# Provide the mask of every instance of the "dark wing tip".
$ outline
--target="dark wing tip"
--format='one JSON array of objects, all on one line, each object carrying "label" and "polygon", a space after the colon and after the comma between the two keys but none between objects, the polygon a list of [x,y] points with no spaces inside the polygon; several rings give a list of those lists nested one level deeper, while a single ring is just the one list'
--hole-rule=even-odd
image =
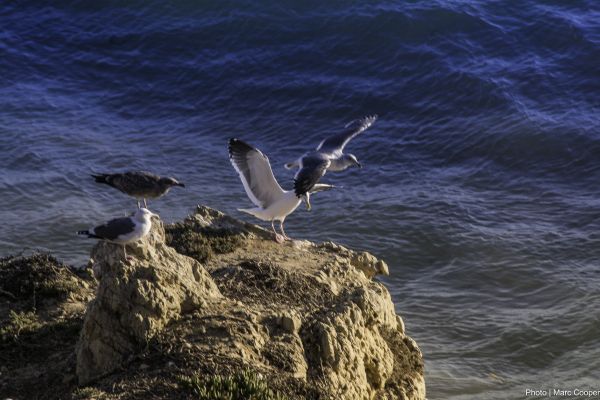
[{"label": "dark wing tip", "polygon": [[230,158],[239,155],[243,155],[251,151],[255,150],[255,148],[243,141],[236,138],[230,138],[228,145],[228,150]]},{"label": "dark wing tip", "polygon": [[294,192],[297,197],[301,197],[305,195],[312,189],[315,183],[313,177],[303,171],[294,179]]},{"label": "dark wing tip", "polygon": [[90,174],[92,175],[90,176],[94,178],[96,183],[108,183],[107,180],[108,174]]},{"label": "dark wing tip", "polygon": [[234,149],[237,145],[239,141],[237,138],[230,138],[228,142],[228,149],[229,157],[231,158],[233,157]]},{"label": "dark wing tip", "polygon": [[310,183],[307,179],[301,178],[303,179],[294,179],[294,192],[296,196],[300,198],[308,192],[310,188]]}]

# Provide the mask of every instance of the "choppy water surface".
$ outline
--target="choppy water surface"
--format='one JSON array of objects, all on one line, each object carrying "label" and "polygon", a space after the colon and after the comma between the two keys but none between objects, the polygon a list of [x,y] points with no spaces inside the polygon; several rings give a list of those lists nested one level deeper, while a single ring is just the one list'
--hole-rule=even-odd
[{"label": "choppy water surface", "polygon": [[375,126],[348,146],[366,168],[327,175],[325,181],[344,186],[339,190],[314,196],[312,213],[300,209],[287,219],[288,234],[313,240],[330,239],[383,256],[391,265],[391,276],[385,280],[410,334],[420,344],[425,356],[429,399],[480,399],[523,398],[527,388],[589,388],[600,382],[600,264],[600,68],[600,10],[596,1],[465,2],[461,1],[347,3],[343,2],[172,2],[142,1],[71,2],[42,6],[37,2],[15,1],[0,5],[0,255],[35,249],[48,250],[70,263],[83,264],[93,243],[74,236],[75,231],[132,209],[135,203],[115,191],[94,184],[88,173],[129,169],[145,169],[176,176],[188,185],[151,204],[168,221],[184,217],[196,203],[207,204],[251,221],[234,210],[250,204],[226,154],[226,139],[235,135],[259,146],[270,157],[276,175],[285,187],[291,187],[291,174],[281,166],[354,118],[375,112],[381,116]]}]

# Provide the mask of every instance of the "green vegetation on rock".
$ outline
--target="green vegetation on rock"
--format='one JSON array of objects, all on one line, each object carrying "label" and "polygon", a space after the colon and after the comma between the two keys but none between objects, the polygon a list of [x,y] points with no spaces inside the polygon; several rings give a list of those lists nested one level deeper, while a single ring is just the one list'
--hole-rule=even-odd
[{"label": "green vegetation on rock", "polygon": [[0,338],[4,341],[18,339],[21,333],[27,333],[32,332],[38,329],[42,326],[37,316],[34,312],[16,312],[10,309],[9,320],[4,326],[0,327]]},{"label": "green vegetation on rock", "polygon": [[84,387],[76,389],[73,393],[73,400],[89,400],[93,399],[96,400],[100,400],[108,398],[107,394],[101,390],[93,387]]},{"label": "green vegetation on rock", "polygon": [[179,381],[185,388],[197,395],[199,400],[240,400],[244,399],[259,400],[286,400],[286,397],[270,389],[265,381],[259,374],[249,370],[244,370],[232,375],[219,375],[201,376],[197,374],[190,376],[180,376]]}]

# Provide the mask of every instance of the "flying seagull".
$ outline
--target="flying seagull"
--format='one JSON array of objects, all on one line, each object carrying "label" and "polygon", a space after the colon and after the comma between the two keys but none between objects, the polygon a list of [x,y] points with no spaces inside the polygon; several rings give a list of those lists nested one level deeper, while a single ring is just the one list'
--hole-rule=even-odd
[{"label": "flying seagull", "polygon": [[[248,209],[239,209],[239,211],[250,214],[261,220],[270,221],[277,243],[286,240],[291,240],[286,234],[283,227],[284,219],[299,206],[305,193],[300,190],[288,191],[282,189],[273,174],[268,158],[261,151],[242,141],[234,138],[229,140],[228,150],[231,163],[239,175],[249,198],[257,207]],[[316,183],[309,190],[313,192],[332,189],[333,185]],[[276,231],[274,225],[275,219],[280,222],[281,236]]]},{"label": "flying seagull", "polygon": [[104,174],[92,175],[97,183],[102,183],[111,186],[128,195],[137,199],[138,208],[142,207],[139,200],[143,200],[144,205],[147,209],[147,204],[146,199],[153,199],[158,198],[164,195],[174,186],[186,187],[185,185],[174,178],[170,177],[163,177],[144,171],[130,171],[130,172],[111,174]]},{"label": "flying seagull", "polygon": [[147,235],[151,228],[151,218],[159,216],[144,208],[140,208],[136,213],[129,217],[125,217],[113,219],[103,224],[87,230],[76,232],[80,235],[86,235],[90,238],[102,239],[109,242],[123,245],[125,258],[128,259],[126,251],[126,244],[137,241]]},{"label": "flying seagull", "polygon": [[[347,154],[343,152],[345,147],[348,143],[352,139],[369,128],[378,119],[377,115],[372,115],[351,122],[345,126],[345,130],[342,132],[324,139],[314,151],[305,154],[295,161],[285,164],[286,169],[291,169],[297,167],[301,169],[305,165],[309,164],[313,167],[318,162],[322,165],[318,168],[323,169],[323,174],[327,171],[342,171],[350,167],[356,166],[360,168],[362,167],[355,155],[349,153]],[[329,161],[326,166],[323,166],[326,161]]]}]

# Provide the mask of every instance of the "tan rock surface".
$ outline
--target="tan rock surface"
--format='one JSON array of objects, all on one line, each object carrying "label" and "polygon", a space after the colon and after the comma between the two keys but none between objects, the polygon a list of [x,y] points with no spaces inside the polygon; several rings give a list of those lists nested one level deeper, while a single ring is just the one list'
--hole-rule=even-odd
[{"label": "tan rock surface", "polygon": [[[396,314],[389,293],[381,283],[371,279],[376,275],[389,273],[386,263],[367,252],[355,252],[333,243],[314,244],[306,241],[295,241],[279,245],[272,240],[272,234],[254,225],[244,223],[206,207],[200,207],[183,223],[195,229],[203,227],[236,236],[236,248],[216,252],[202,265],[165,245],[163,226],[155,224],[148,238],[127,250],[136,260],[122,263],[122,250],[111,244],[98,244],[92,255],[102,274],[96,299],[89,306],[78,349],[77,370],[80,381],[85,382],[125,364],[138,353],[145,342],[170,360],[169,368],[184,373],[191,369],[198,371],[231,371],[245,366],[264,374],[275,388],[291,398],[374,399],[425,399],[422,355],[414,341],[405,335],[403,321]],[[151,374],[154,367],[150,361],[144,361],[143,374]]]},{"label": "tan rock surface", "polygon": [[185,313],[201,308],[209,301],[220,297],[219,291],[206,271],[197,261],[179,254],[173,249],[165,244],[164,230],[161,223],[154,221],[151,233],[139,243],[128,246],[131,261],[124,260],[122,246],[103,242],[98,243],[92,251],[92,258],[101,278],[95,299],[89,304],[77,349],[77,373],[80,383],[85,383],[112,371],[119,367],[145,343],[170,322]]}]

